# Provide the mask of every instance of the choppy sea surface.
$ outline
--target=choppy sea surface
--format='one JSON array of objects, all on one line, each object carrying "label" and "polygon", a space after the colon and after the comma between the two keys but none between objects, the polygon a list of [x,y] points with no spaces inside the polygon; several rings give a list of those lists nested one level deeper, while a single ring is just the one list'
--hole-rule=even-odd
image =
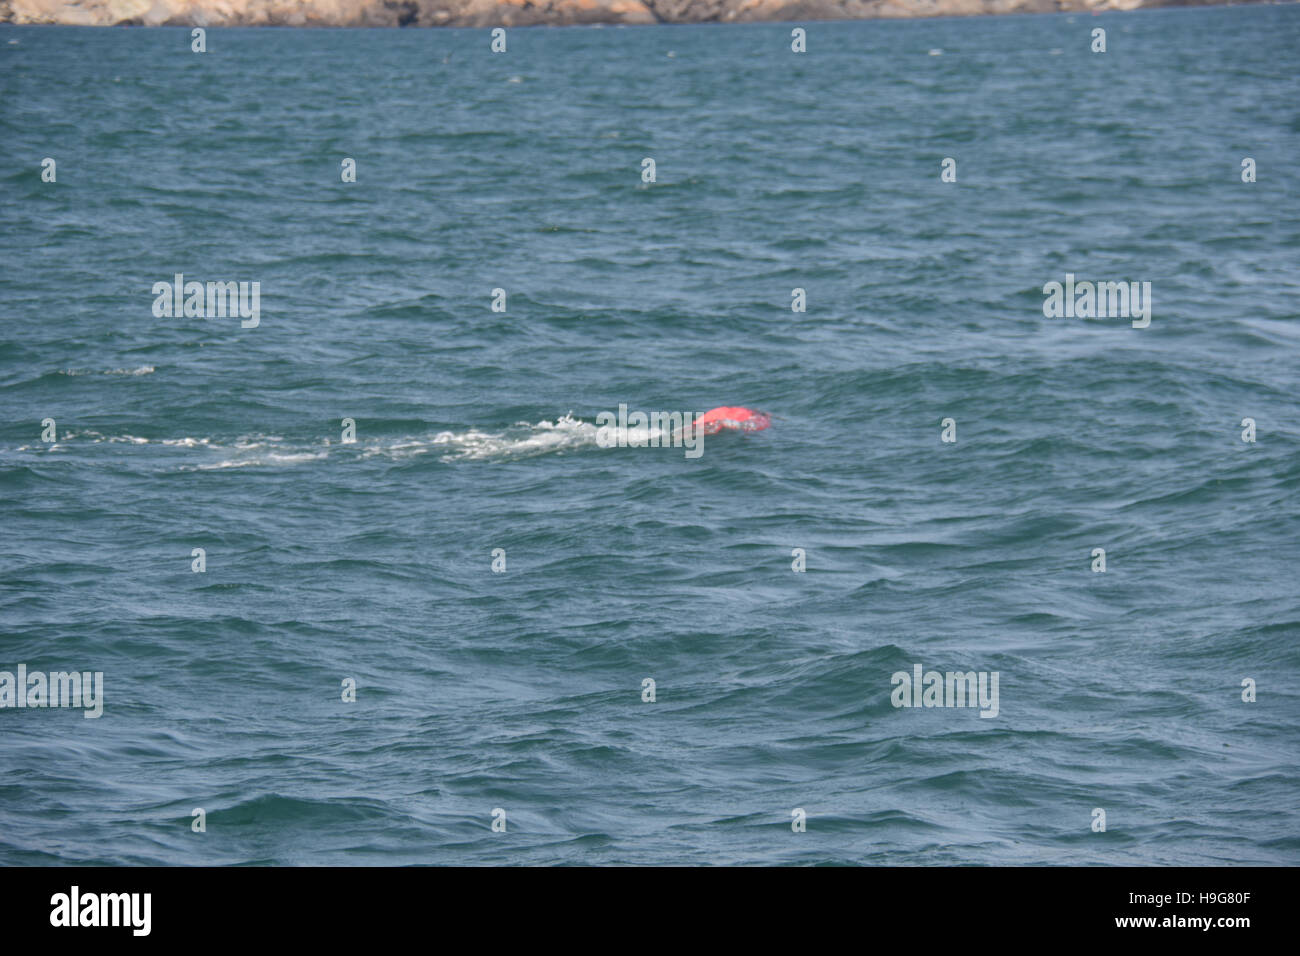
[{"label": "choppy sea surface", "polygon": [[[1294,864],[1300,861],[1300,330],[1299,7],[1286,5],[1066,16],[806,24],[808,52],[791,52],[791,25],[509,30],[507,52],[492,54],[488,30],[209,30],[200,55],[185,29],[0,28],[0,670],[103,672],[102,717],[74,708],[0,708],[0,864]],[[746,405],[777,416],[765,432],[710,436],[695,460],[678,448],[600,448],[595,416],[623,405],[650,412]],[[1076,280],[1151,282],[1151,322],[1044,316],[1044,284]],[[259,282],[261,319],[154,314],[154,283],[187,280]],[[894,673],[997,672],[997,716],[969,707],[894,707]]]}]

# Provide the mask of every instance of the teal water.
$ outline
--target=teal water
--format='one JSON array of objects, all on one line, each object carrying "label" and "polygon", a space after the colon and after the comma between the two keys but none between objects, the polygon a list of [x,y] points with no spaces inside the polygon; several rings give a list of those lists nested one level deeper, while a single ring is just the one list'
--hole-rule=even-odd
[{"label": "teal water", "polygon": [[[208,30],[208,53],[191,53],[188,30],[0,28],[0,669],[103,671],[103,717],[68,709],[0,709],[0,862],[9,864],[756,863],[1291,863],[1300,862],[1299,325],[1300,8],[1261,6],[1105,15],[808,24],[808,54],[791,54],[788,25],[509,30],[507,54],[491,54],[488,31]],[[697,460],[677,449],[597,447],[594,418],[621,403],[650,412],[745,404],[780,416],[766,432],[710,438]],[[1043,285],[1066,277],[1151,282],[1152,321],[1044,317]],[[967,708],[894,708],[891,675],[915,666],[1000,674],[998,716]],[[260,282],[260,320],[154,315],[152,288],[173,277]],[[1089,52],[1093,28],[1108,30],[1107,53]],[[939,181],[944,157],[957,160],[957,183]],[[806,289],[807,313],[791,312],[791,289]],[[42,158],[57,160],[57,182],[41,182]],[[1256,160],[1258,182],[1241,182],[1242,158]],[[655,158],[657,182],[641,183],[642,158]]]}]

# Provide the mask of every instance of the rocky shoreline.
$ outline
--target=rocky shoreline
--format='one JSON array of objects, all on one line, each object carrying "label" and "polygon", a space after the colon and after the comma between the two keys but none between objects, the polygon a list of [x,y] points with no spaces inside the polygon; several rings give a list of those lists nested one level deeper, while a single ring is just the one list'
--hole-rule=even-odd
[{"label": "rocky shoreline", "polygon": [[401,27],[459,26],[466,27],[549,25],[788,21],[919,17],[1118,10],[1163,6],[1210,5],[1217,0],[0,0],[0,23],[99,26],[132,25]]}]

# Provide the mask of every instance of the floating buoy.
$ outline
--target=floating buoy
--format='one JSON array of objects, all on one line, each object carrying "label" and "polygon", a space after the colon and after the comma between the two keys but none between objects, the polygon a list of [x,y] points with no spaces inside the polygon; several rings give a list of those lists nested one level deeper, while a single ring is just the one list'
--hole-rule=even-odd
[{"label": "floating buoy", "polygon": [[697,419],[697,425],[703,427],[705,435],[715,434],[722,430],[755,431],[766,429],[770,425],[771,416],[767,413],[739,406],[724,406],[709,410]]}]

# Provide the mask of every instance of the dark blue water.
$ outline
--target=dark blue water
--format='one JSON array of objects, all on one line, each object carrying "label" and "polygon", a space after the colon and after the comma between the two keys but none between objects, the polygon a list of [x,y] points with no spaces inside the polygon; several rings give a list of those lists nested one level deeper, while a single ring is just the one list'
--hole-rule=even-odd
[{"label": "dark blue water", "polygon": [[[103,672],[102,717],[74,708],[0,708],[0,863],[1073,863],[1294,864],[1300,860],[1300,519],[1299,106],[1300,8],[1266,6],[1122,14],[809,24],[808,53],[790,53],[790,25],[509,30],[507,54],[491,54],[487,31],[209,30],[205,55],[179,30],[0,29],[0,670]],[[620,404],[651,412],[747,405],[779,416],[766,432],[708,437],[699,459],[670,448],[599,448],[594,421]],[[1151,282],[1151,322],[1044,316],[1044,284],[1077,280]],[[997,716],[969,707],[893,707],[891,676],[917,666],[1000,675]],[[153,286],[175,276],[260,283],[260,319],[153,315]],[[1089,51],[1093,28],[1107,29],[1107,53]]]}]

